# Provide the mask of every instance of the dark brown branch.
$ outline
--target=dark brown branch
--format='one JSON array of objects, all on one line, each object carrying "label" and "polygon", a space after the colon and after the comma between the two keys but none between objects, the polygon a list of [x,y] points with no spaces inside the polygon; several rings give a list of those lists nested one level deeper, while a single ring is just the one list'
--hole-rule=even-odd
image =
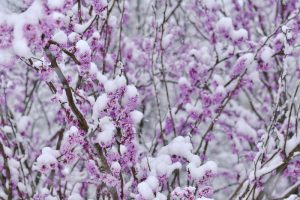
[{"label": "dark brown branch", "polygon": [[72,111],[75,115],[77,118],[79,123],[79,127],[86,132],[88,132],[88,125],[84,117],[80,111],[78,109],[74,101],[71,89],[66,78],[65,77],[58,65],[56,59],[53,55],[49,50],[49,46],[48,44],[45,48],[45,52],[47,56],[51,63],[51,67],[53,68],[60,80],[63,85],[64,90],[65,90],[68,102],[68,104]]}]

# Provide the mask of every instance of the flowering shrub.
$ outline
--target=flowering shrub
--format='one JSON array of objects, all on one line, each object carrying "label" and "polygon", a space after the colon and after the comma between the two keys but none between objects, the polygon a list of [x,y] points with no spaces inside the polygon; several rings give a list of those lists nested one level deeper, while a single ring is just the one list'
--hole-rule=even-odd
[{"label": "flowering shrub", "polygon": [[20,199],[46,200],[125,199],[152,200],[183,199],[196,200],[219,199],[281,199],[296,200],[300,191],[300,135],[299,131],[300,41],[300,1],[295,0],[79,0],[1,0],[0,5],[0,189],[0,199],[11,200]]}]

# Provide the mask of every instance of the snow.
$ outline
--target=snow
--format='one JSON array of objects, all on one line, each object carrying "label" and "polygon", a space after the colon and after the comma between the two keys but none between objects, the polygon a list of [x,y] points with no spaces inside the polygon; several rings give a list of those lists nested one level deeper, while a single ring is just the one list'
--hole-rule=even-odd
[{"label": "snow", "polygon": [[8,160],[9,164],[8,162],[10,168],[19,168],[20,166],[19,162],[13,158]]},{"label": "snow", "polygon": [[100,39],[100,35],[99,31],[95,31],[92,35],[92,38],[99,39]]},{"label": "snow", "polygon": [[288,197],[283,200],[297,200],[298,198],[299,197],[295,194],[293,194]]},{"label": "snow", "polygon": [[282,161],[278,163],[273,165],[270,165],[266,167],[264,167],[255,171],[252,171],[249,176],[249,178],[251,181],[255,180],[255,176],[257,178],[269,173],[276,169],[284,163]]},{"label": "snow", "polygon": [[11,180],[15,182],[18,182],[19,175],[20,163],[20,162],[13,158],[9,158],[8,160],[8,164],[11,175]]},{"label": "snow", "polygon": [[22,116],[19,120],[17,124],[18,130],[19,132],[23,132],[30,131],[30,129],[29,129],[32,123],[32,119],[30,117],[26,116]]},{"label": "snow", "polygon": [[167,34],[169,35],[165,35],[162,40],[162,48],[164,49],[168,47],[171,43],[173,35],[171,34]]},{"label": "snow", "polygon": [[97,135],[97,142],[101,145],[109,145],[112,141],[114,137],[115,133],[115,127],[110,118],[111,117],[104,116],[106,117],[101,118],[99,124],[101,128],[102,131]]},{"label": "snow", "polygon": [[[34,1],[30,7],[24,12],[20,14],[13,13],[11,14],[4,13],[0,12],[0,22],[4,21],[8,24],[14,26],[14,29],[13,34],[14,38],[12,44],[14,53],[19,56],[24,57],[29,57],[32,55],[25,38],[24,38],[23,34],[23,30],[24,24],[28,24],[29,23],[33,24],[37,24],[42,17],[43,15],[43,10],[42,5],[40,1]],[[9,59],[5,58],[7,59],[1,59],[6,61]]]},{"label": "snow", "polygon": [[217,30],[220,32],[229,32],[234,29],[233,28],[232,19],[230,17],[224,17],[220,19],[216,24]]},{"label": "snow", "polygon": [[31,57],[31,52],[30,47],[29,49],[26,39],[22,37],[23,35],[23,31],[15,27],[14,32],[14,38],[13,45],[14,53],[19,56],[27,57]]},{"label": "snow", "polygon": [[115,161],[111,163],[111,169],[114,170],[120,171],[121,170],[121,166],[120,166],[119,162]]},{"label": "snow", "polygon": [[[37,24],[39,21],[44,15],[44,10],[41,1],[35,0],[32,4],[26,11],[22,13],[17,16],[17,14],[12,14],[14,15],[12,20],[13,20],[16,22],[24,23],[28,23]],[[8,19],[13,16],[7,16],[8,18]]]},{"label": "snow", "polygon": [[209,65],[207,66],[211,65],[211,50],[206,47],[207,46],[202,46],[200,51],[201,53],[201,62],[202,60],[203,64],[206,64],[202,66],[206,68],[209,68],[206,66],[205,65]]},{"label": "snow", "polygon": [[224,85],[224,78],[217,74],[214,74],[212,77],[212,79],[220,85]]},{"label": "snow", "polygon": [[122,156],[127,150],[127,147],[124,145],[120,145],[120,150]]},{"label": "snow", "polygon": [[78,133],[78,128],[74,126],[72,126],[66,133],[65,135],[67,136]]},{"label": "snow", "polygon": [[104,85],[107,81],[108,80],[106,76],[99,72],[97,74],[97,79],[99,82],[99,83]]},{"label": "snow", "polygon": [[91,62],[90,65],[89,73],[93,76],[93,78],[97,76],[98,69],[96,64],[93,62]]},{"label": "snow", "polygon": [[60,44],[66,44],[68,42],[68,38],[64,31],[61,31],[61,30],[57,32],[53,35],[52,39],[56,42]]},{"label": "snow", "polygon": [[115,129],[115,128],[110,117],[104,116],[106,117],[101,118],[99,124],[101,127],[101,129],[105,130],[109,129],[113,130],[111,129]]},{"label": "snow", "polygon": [[[180,162],[170,163],[168,164],[160,162],[157,162],[155,168],[157,176],[158,175],[164,176],[165,174],[168,178],[171,175],[173,171],[177,169],[181,169],[182,168],[182,164]],[[162,157],[160,156],[158,160],[161,160]],[[169,156],[168,158],[170,158]],[[166,160],[166,157],[165,158]]]},{"label": "snow", "polygon": [[58,162],[56,158],[60,155],[59,151],[55,150],[49,147],[44,147],[42,150],[42,154],[37,158],[36,165],[36,169],[42,172],[47,172],[55,167],[57,163]]},{"label": "snow", "polygon": [[285,35],[283,33],[279,33],[278,36],[277,34],[274,40],[275,41],[279,41],[283,43],[284,43],[285,39]]},{"label": "snow", "polygon": [[80,35],[78,33],[74,32],[70,33],[68,36],[68,40],[69,38],[70,42],[75,43],[78,39],[79,37],[80,39]]},{"label": "snow", "polygon": [[58,150],[53,150],[52,148],[48,147],[44,147],[42,150],[42,154],[47,154],[51,155],[55,157],[59,157],[60,153]]},{"label": "snow", "polygon": [[158,192],[156,195],[157,196],[153,199],[156,200],[167,200],[167,197],[163,194]]},{"label": "snow", "polygon": [[147,200],[151,200],[155,198],[154,191],[156,191],[157,190],[159,186],[159,182],[157,178],[153,176],[148,176],[146,180],[138,184],[138,191],[141,196],[145,199]]},{"label": "snow", "polygon": [[83,198],[78,194],[71,194],[73,195],[69,196],[68,200],[83,200]]},{"label": "snow", "polygon": [[49,154],[44,154],[40,155],[37,159],[37,166],[40,170],[42,167],[42,165],[45,165],[49,163],[50,162],[57,162],[56,158],[53,156]]},{"label": "snow", "polygon": [[202,105],[200,101],[198,102],[197,102],[196,106],[195,103],[187,103],[185,106],[187,112],[194,112],[198,114],[200,114],[202,111]]},{"label": "snow", "polygon": [[156,189],[158,189],[159,185],[159,183],[158,179],[154,176],[148,176],[146,180],[145,181],[150,187],[154,192]]},{"label": "snow", "polygon": [[187,165],[187,169],[189,170],[191,177],[194,180],[198,180],[204,177],[207,171],[211,171],[214,174],[218,173],[217,172],[217,164],[215,162],[211,161],[207,161],[206,163],[198,167],[194,164],[196,163],[190,163]]},{"label": "snow", "polygon": [[179,81],[178,79],[178,84],[181,85],[185,85],[190,86],[190,82],[188,81],[186,77],[180,77]]},{"label": "snow", "polygon": [[126,88],[125,95],[124,93],[124,98],[122,98],[122,103],[123,105],[127,104],[130,100],[131,99],[137,97],[138,97],[138,92],[135,86],[133,85],[128,85]]},{"label": "snow", "polygon": [[[13,155],[13,151],[9,148],[5,146],[4,147],[4,152],[5,152],[8,157],[9,155],[9,157]],[[10,127],[9,126],[9,128],[10,128]]]},{"label": "snow", "polygon": [[108,25],[112,27],[116,27],[117,23],[117,17],[113,15],[111,15],[108,20]]},{"label": "snow", "polygon": [[203,5],[207,8],[211,10],[216,9],[220,6],[220,1],[218,0],[203,0],[202,3],[203,1]]},{"label": "snow", "polygon": [[3,133],[12,133],[13,131],[13,129],[9,126],[5,126],[3,128],[2,126],[2,130],[5,132]]},{"label": "snow", "polygon": [[84,40],[79,40],[76,44],[76,48],[79,52],[80,53],[86,53],[86,52],[90,54],[91,52],[91,50],[89,44]]},{"label": "snow", "polygon": [[137,124],[141,122],[139,121],[141,121],[143,117],[143,113],[139,111],[135,110],[131,112],[130,115],[136,125]]},{"label": "snow", "polygon": [[238,30],[234,30],[234,28],[232,20],[230,17],[224,17],[220,19],[219,20],[216,24],[217,31],[220,33],[224,33],[227,35],[229,34],[230,38],[234,41],[243,41],[247,39],[248,37],[248,31],[242,28]]},{"label": "snow", "polygon": [[148,171],[149,167],[151,172],[150,174],[154,176],[164,176],[169,177],[175,169],[181,169],[182,166],[180,162],[178,162],[172,163],[171,157],[168,155],[158,155],[158,156],[154,158],[152,157],[146,157],[142,159],[141,164],[142,168],[147,169]]},{"label": "snow", "polygon": [[160,154],[175,155],[185,158],[190,162],[194,162],[196,164],[200,164],[200,160],[199,156],[195,155],[191,152],[193,149],[193,147],[190,141],[190,139],[189,137],[185,137],[179,136],[175,138],[166,146],[162,147],[158,153]]},{"label": "snow", "polygon": [[112,92],[113,92],[118,89],[116,85],[114,80],[109,80],[105,82],[104,85],[105,92],[109,93]]},{"label": "snow", "polygon": [[103,93],[105,94],[103,94],[97,98],[97,99],[94,105],[93,106],[93,117],[92,115],[93,120],[97,121],[98,118],[101,111],[103,111],[106,107],[108,102],[108,98],[107,94]]},{"label": "snow", "polygon": [[286,33],[286,38],[289,40],[293,38],[293,36],[292,31],[291,33],[290,31]]},{"label": "snow", "polygon": [[52,18],[54,18],[52,19],[56,21],[69,22],[68,17],[67,17],[63,14],[59,12],[53,12],[51,15]]},{"label": "snow", "polygon": [[14,57],[11,51],[9,50],[4,50],[0,49],[0,65],[7,66],[11,63],[13,62],[14,58]]},{"label": "snow", "polygon": [[5,194],[3,190],[0,190],[0,197],[4,198],[2,199],[7,199],[8,198],[6,192]]},{"label": "snow", "polygon": [[93,17],[90,17],[89,21],[85,22],[87,23],[79,24],[75,24],[74,30],[78,33],[81,34],[89,27],[93,20],[95,16],[91,16]]},{"label": "snow", "polygon": [[247,39],[248,38],[248,34],[247,30],[243,29],[238,29],[240,30],[232,30],[230,33],[230,35],[233,41],[243,41]]},{"label": "snow", "polygon": [[113,80],[109,80],[104,83],[104,86],[105,90],[107,93],[114,92],[118,89],[122,87],[126,86],[126,78],[123,76],[118,76]]},{"label": "snow", "polygon": [[264,62],[269,63],[271,61],[272,57],[272,56],[274,53],[274,52],[270,47],[266,46],[267,47],[264,47],[261,54],[261,58]]},{"label": "snow", "polygon": [[287,54],[291,54],[293,51],[293,46],[291,46],[287,44],[284,46],[284,53]]},{"label": "snow", "polygon": [[65,3],[65,0],[48,0],[47,3],[48,7],[51,9],[58,9],[63,7]]},{"label": "snow", "polygon": [[111,53],[107,53],[106,57],[105,58],[105,62],[106,62],[108,66],[113,66],[115,63],[114,57]]},{"label": "snow", "polygon": [[[201,57],[201,52],[199,50],[195,49],[191,49],[189,53],[190,56],[194,56],[198,59],[202,58]],[[183,78],[185,77],[180,77]]]},{"label": "snow", "polygon": [[117,87],[118,88],[120,88],[126,86],[126,78],[123,76],[117,76],[114,80]]},{"label": "snow", "polygon": [[219,85],[216,89],[216,93],[225,94],[226,94],[226,90],[224,86],[223,85]]},{"label": "snow", "polygon": [[51,195],[50,195],[46,197],[45,196],[45,200],[57,200],[57,197],[55,197]]},{"label": "snow", "polygon": [[131,98],[137,96],[138,94],[138,92],[135,86],[133,85],[128,85],[126,89],[126,90],[125,94],[127,98]]},{"label": "snow", "polygon": [[[244,55],[239,58],[235,63],[232,71],[233,75],[238,75],[243,72],[243,71],[246,67],[249,68],[250,68],[251,65],[254,59],[254,55],[252,53],[248,53]],[[234,85],[233,83],[232,86]]]},{"label": "snow", "polygon": [[236,130],[237,132],[246,136],[249,136],[253,138],[254,139],[256,139],[257,135],[255,130],[242,118],[240,118],[236,123]]},{"label": "snow", "polygon": [[287,33],[290,29],[288,26],[284,25],[281,27],[281,29],[283,33]]},{"label": "snow", "polygon": [[288,140],[286,144],[286,148],[285,151],[288,156],[300,143],[300,134],[295,134],[293,137]]},{"label": "snow", "polygon": [[138,191],[141,196],[146,200],[151,200],[155,198],[154,194],[150,186],[145,182],[142,182],[138,184]]},{"label": "snow", "polygon": [[18,182],[17,185],[18,189],[22,192],[26,192],[26,187],[22,182]]}]

